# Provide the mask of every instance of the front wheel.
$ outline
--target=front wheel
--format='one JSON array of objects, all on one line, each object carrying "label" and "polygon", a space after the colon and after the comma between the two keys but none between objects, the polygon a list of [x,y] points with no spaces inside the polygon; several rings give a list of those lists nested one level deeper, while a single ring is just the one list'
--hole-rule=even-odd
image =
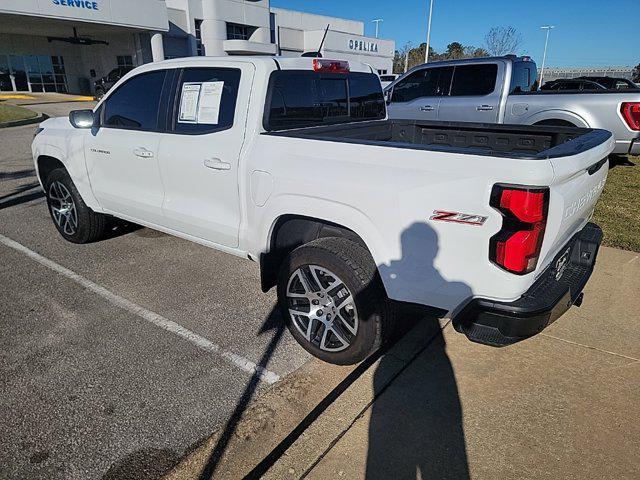
[{"label": "front wheel", "polygon": [[390,328],[394,322],[394,313],[383,287],[372,257],[366,248],[350,240],[342,238],[321,238],[299,247],[290,254],[281,267],[278,284],[278,299],[282,313],[294,338],[311,354],[329,363],[344,365],[353,364],[363,360],[377,349],[390,334]]},{"label": "front wheel", "polygon": [[52,171],[45,180],[45,190],[48,209],[56,228],[65,239],[73,243],[90,243],[103,237],[107,229],[107,220],[106,216],[93,211],[85,204],[72,180],[65,169],[60,168]]}]

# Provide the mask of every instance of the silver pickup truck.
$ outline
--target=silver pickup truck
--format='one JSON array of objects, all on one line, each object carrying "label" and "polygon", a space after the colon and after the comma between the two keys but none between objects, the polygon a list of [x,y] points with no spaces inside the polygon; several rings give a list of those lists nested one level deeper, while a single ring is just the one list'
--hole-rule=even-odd
[{"label": "silver pickup truck", "polygon": [[617,90],[577,91],[536,90],[537,71],[536,64],[528,57],[509,56],[458,60],[432,63],[414,67],[385,88],[389,117],[396,119],[430,120],[535,125],[575,126],[604,129],[613,133],[615,140],[614,154],[640,155],[640,89],[624,91]]}]

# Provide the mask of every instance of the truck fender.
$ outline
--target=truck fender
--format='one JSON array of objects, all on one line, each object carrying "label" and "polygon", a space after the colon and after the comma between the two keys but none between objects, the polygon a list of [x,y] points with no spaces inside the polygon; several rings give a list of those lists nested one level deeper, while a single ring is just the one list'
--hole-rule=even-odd
[{"label": "truck fender", "polygon": [[66,156],[61,148],[57,146],[49,144],[44,144],[37,147],[33,152],[33,156],[35,160],[35,166],[37,177],[44,191],[44,179],[41,174],[40,169],[41,162],[45,156],[59,161],[69,174],[77,189],[86,205],[96,212],[101,212],[102,208],[93,193],[86,166],[84,159],[84,155],[81,156],[81,160],[73,161]]},{"label": "truck fender", "polygon": [[352,232],[355,239],[359,238],[371,254],[378,267],[385,264],[389,258],[393,258],[393,254],[380,233],[373,223],[364,213],[353,207],[326,199],[288,195],[278,197],[276,202],[270,201],[271,207],[264,217],[265,221],[261,225],[257,238],[265,239],[263,245],[259,246],[258,256],[262,258],[270,252],[278,224],[285,217],[307,219]]},{"label": "truck fender", "polygon": [[548,110],[540,111],[522,120],[522,123],[528,125],[532,125],[539,122],[547,120],[562,120],[570,123],[578,127],[589,127],[588,122],[582,117],[573,112],[559,109],[550,109]]}]

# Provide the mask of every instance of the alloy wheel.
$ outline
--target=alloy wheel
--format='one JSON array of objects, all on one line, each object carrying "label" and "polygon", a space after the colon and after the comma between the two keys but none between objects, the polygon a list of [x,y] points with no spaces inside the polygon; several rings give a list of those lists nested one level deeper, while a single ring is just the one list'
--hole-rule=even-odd
[{"label": "alloy wheel", "polygon": [[337,275],[326,268],[316,265],[304,265],[294,271],[288,280],[286,292],[289,313],[294,326],[304,337],[308,342],[321,350],[331,352],[338,352],[348,348],[355,339],[358,329],[358,315],[353,295],[346,285]]},{"label": "alloy wheel", "polygon": [[78,225],[77,210],[72,195],[64,184],[58,181],[53,181],[49,187],[48,196],[49,204],[52,214],[54,220],[62,232],[68,235],[73,235],[77,232]]}]

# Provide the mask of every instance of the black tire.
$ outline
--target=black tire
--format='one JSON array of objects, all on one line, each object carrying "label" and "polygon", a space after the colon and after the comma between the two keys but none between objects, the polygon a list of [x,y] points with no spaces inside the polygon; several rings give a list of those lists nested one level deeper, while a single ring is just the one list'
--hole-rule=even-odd
[{"label": "black tire", "polygon": [[[66,170],[61,167],[50,172],[44,183],[48,210],[54,224],[59,233],[69,242],[80,244],[93,242],[102,238],[107,230],[107,217],[92,210],[86,205]],[[69,195],[75,210],[75,216],[68,219],[70,223],[62,221],[62,226],[56,218],[55,209],[60,207],[60,202],[56,200],[55,196],[65,196],[67,191]],[[61,195],[60,191],[66,189],[65,193]],[[60,188],[60,183],[64,188]]]},{"label": "black tire", "polygon": [[[391,336],[391,330],[395,322],[395,310],[387,297],[374,261],[368,250],[359,244],[345,238],[331,238],[318,239],[297,248],[286,258],[280,269],[278,281],[278,300],[283,316],[286,320],[291,333],[304,349],[321,360],[334,364],[347,365],[362,361],[381,346],[383,342]],[[308,269],[310,265],[325,269],[338,278],[346,286],[354,301],[357,320],[357,329],[354,336],[347,331],[341,315],[334,315],[334,322],[338,323],[339,317],[341,331],[349,336],[349,346],[340,351],[327,351],[306,338],[293,322],[301,322],[290,313],[289,308],[295,300],[287,297],[287,292],[294,275],[301,267]],[[342,288],[332,294],[329,288],[325,296],[340,300],[346,295]],[[313,336],[319,340],[327,325],[322,324]],[[303,299],[309,306],[309,310],[322,307],[312,307],[310,301]],[[308,326],[312,317],[306,317]]]},{"label": "black tire", "polygon": [[94,97],[97,101],[101,100],[105,93],[105,91],[101,88],[96,88]]}]

